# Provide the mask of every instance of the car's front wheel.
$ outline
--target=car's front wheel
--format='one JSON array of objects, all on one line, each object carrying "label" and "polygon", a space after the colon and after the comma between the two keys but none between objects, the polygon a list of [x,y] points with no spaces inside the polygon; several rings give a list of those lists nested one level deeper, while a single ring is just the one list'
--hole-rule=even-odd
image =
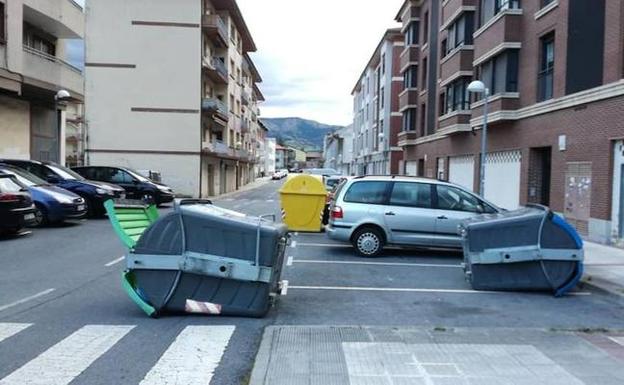
[{"label": "car's front wheel", "polygon": [[34,227],[40,227],[46,225],[49,221],[46,210],[42,206],[36,205],[35,212],[34,211],[35,216]]},{"label": "car's front wheel", "polygon": [[364,257],[373,257],[377,256],[382,252],[384,245],[384,239],[382,233],[378,229],[371,227],[365,227],[356,231],[356,232],[352,238],[352,243],[358,254]]}]

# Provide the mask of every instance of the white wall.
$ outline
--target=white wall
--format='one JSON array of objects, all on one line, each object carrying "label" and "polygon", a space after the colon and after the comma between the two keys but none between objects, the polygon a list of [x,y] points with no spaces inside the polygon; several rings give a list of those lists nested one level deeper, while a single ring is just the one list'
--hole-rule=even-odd
[{"label": "white wall", "polygon": [[0,96],[0,158],[30,159],[30,112],[29,103],[24,101],[3,96]]},{"label": "white wall", "polygon": [[[132,21],[168,22],[201,24],[201,2],[194,0],[178,0],[174,2],[167,0],[88,0],[86,6],[86,63],[134,64],[137,68],[116,68],[86,67],[86,121],[88,134],[89,163],[96,164],[100,161],[113,161],[109,155],[98,154],[97,150],[128,151],[118,157],[127,161],[131,167],[144,169],[151,168],[172,176],[168,184],[181,193],[195,196],[199,195],[199,156],[167,154],[172,151],[198,153],[201,145],[200,117],[201,101],[201,28],[132,25]],[[157,108],[194,110],[194,113],[132,112],[131,108]],[[160,155],[143,155],[132,152],[137,151],[161,151]],[[174,172],[172,165],[180,168]],[[181,176],[192,179],[185,181]]]}]

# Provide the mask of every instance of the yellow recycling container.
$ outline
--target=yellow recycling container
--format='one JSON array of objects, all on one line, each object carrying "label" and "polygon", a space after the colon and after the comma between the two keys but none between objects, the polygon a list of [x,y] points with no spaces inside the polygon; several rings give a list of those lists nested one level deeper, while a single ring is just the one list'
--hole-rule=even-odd
[{"label": "yellow recycling container", "polygon": [[321,176],[301,174],[289,176],[286,182],[279,191],[281,200],[282,216],[283,221],[287,226],[290,231],[317,232],[321,232],[322,228],[322,218],[324,209],[326,202],[327,193]]}]

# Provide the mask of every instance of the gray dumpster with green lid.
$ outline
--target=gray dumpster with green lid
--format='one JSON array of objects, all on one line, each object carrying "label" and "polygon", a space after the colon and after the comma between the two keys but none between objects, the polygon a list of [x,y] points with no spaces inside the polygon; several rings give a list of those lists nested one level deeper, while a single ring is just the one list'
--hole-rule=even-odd
[{"label": "gray dumpster with green lid", "polygon": [[271,298],[279,293],[281,271],[288,234],[285,226],[257,217],[248,216],[212,205],[209,201],[195,200],[184,200],[175,202],[173,211],[156,220],[142,233],[126,258],[127,266],[123,279],[124,287],[130,296],[148,315],[153,316],[168,312],[260,317],[265,315],[270,308]]},{"label": "gray dumpster with green lid", "polygon": [[530,205],[525,208],[514,211],[483,215],[467,220],[461,225],[459,230],[463,240],[464,262],[466,277],[474,289],[482,290],[552,291],[556,296],[561,296],[576,286],[583,274],[583,243],[576,230],[562,218],[555,214],[546,207],[538,205]]}]

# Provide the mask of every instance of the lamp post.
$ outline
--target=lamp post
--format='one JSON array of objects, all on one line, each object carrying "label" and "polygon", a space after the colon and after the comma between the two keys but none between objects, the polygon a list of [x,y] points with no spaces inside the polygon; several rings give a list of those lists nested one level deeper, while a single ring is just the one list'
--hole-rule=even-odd
[{"label": "lamp post", "polygon": [[480,95],[484,94],[484,102],[483,123],[481,147],[480,181],[480,194],[482,198],[485,198],[485,168],[487,145],[488,104],[489,90],[482,81],[476,80],[470,83],[467,89],[468,92]]},{"label": "lamp post", "polygon": [[67,90],[61,89],[55,94],[54,99],[54,109],[56,124],[56,132],[58,136],[59,140],[59,150],[58,154],[59,158],[58,160],[61,165],[65,165],[65,159],[63,159],[63,152],[65,137],[64,132],[62,132],[61,117],[59,114],[59,102],[66,99],[70,99],[71,95]]}]

